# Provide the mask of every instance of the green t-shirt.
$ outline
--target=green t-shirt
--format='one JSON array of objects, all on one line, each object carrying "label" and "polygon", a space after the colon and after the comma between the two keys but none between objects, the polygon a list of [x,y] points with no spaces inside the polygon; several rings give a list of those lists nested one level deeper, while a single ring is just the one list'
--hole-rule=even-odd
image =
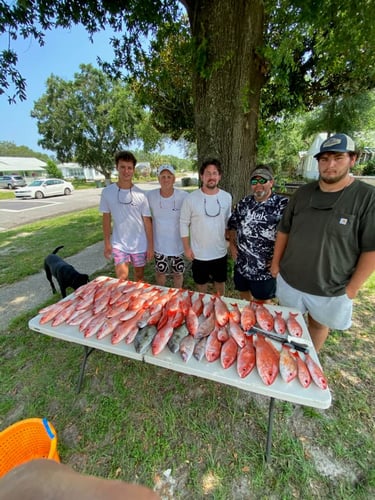
[{"label": "green t-shirt", "polygon": [[354,271],[360,254],[367,251],[375,251],[375,187],[356,180],[346,188],[336,193],[321,192],[317,181],[304,185],[291,197],[278,227],[278,231],[289,234],[288,243],[280,263],[280,275],[293,287],[304,292],[321,296],[338,296],[344,294],[346,285]]}]

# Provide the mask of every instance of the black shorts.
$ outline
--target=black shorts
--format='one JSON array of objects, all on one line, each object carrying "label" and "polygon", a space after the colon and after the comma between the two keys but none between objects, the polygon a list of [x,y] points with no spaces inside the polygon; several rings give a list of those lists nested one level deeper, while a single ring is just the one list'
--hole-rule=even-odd
[{"label": "black shorts", "polygon": [[203,285],[211,281],[219,283],[224,283],[227,279],[227,254],[221,258],[208,261],[205,261],[194,259],[192,263],[192,273],[194,281],[199,285]]},{"label": "black shorts", "polygon": [[246,292],[250,291],[253,297],[260,300],[266,300],[274,298],[276,295],[276,279],[272,278],[264,280],[251,280],[243,276],[236,271],[234,271],[234,281],[235,289],[241,292]]}]

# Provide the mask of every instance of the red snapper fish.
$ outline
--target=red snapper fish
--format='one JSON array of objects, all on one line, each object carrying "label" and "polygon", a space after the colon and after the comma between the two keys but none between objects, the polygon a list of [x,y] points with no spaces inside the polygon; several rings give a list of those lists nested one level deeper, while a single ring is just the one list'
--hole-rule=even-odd
[{"label": "red snapper fish", "polygon": [[229,367],[233,365],[237,358],[238,345],[237,344],[233,337],[229,337],[227,341],[222,344],[222,346],[220,356],[221,364],[224,369],[228,369]]},{"label": "red snapper fish", "polygon": [[181,300],[181,309],[184,315],[185,316],[186,316],[188,311],[191,306],[191,297],[194,292],[192,291],[186,291],[182,297]]},{"label": "red snapper fish", "polygon": [[85,320],[92,317],[93,313],[94,312],[90,309],[85,310],[76,311],[66,322],[70,325],[73,326],[78,326]]},{"label": "red snapper fish", "polygon": [[302,327],[296,318],[298,315],[298,313],[295,313],[289,312],[289,316],[287,319],[287,328],[291,336],[302,337]]},{"label": "red snapper fish", "polygon": [[303,388],[307,388],[310,386],[312,378],[308,369],[305,362],[302,360],[298,352],[296,351],[292,353],[295,358],[296,358],[297,366],[297,373],[298,379]]},{"label": "red snapper fish", "polygon": [[223,326],[227,324],[229,320],[230,314],[229,315],[229,310],[226,304],[221,298],[220,296],[216,296],[215,298],[214,305],[214,310],[217,324],[220,326]]},{"label": "red snapper fish", "polygon": [[228,327],[228,325],[226,325],[222,327],[218,327],[217,334],[218,340],[223,343],[228,340],[229,336]]},{"label": "red snapper fish", "polygon": [[80,330],[83,329],[82,331],[84,335],[85,338],[87,338],[95,335],[102,325],[106,319],[105,312],[101,312],[92,317],[92,320],[88,323],[83,326],[83,324],[80,325]]},{"label": "red snapper fish", "polygon": [[112,333],[116,328],[120,322],[121,321],[119,317],[120,316],[118,316],[111,318],[107,318],[103,323],[99,330],[97,332],[96,336],[98,340],[102,339],[106,336]]},{"label": "red snapper fish", "polygon": [[215,318],[213,312],[209,317],[204,319],[198,326],[197,333],[196,331],[195,338],[199,339],[203,337],[207,337],[215,328]]},{"label": "red snapper fish", "polygon": [[257,335],[255,343],[256,355],[256,365],[258,373],[264,384],[268,386],[272,384],[275,380],[279,372],[279,354],[276,348],[268,341],[261,335]]},{"label": "red snapper fish", "polygon": [[255,325],[256,321],[256,319],[255,312],[253,308],[250,304],[246,304],[242,310],[241,315],[240,324],[241,326],[244,331],[248,331]]},{"label": "red snapper fish", "polygon": [[53,327],[58,326],[63,323],[67,321],[75,311],[75,304],[74,302],[69,305],[69,306],[62,309],[53,319],[51,324]]},{"label": "red snapper fish", "polygon": [[209,301],[204,303],[203,312],[203,316],[207,318],[209,316],[210,316],[213,311],[214,307],[215,297],[213,296],[211,296],[209,300]]},{"label": "red snapper fish", "polygon": [[295,358],[291,353],[289,348],[283,344],[280,355],[279,364],[280,375],[285,382],[288,383],[295,379],[297,376],[297,362]]},{"label": "red snapper fish", "polygon": [[229,334],[235,341],[240,348],[243,348],[246,342],[246,336],[240,325],[237,323],[230,317],[229,320]]},{"label": "red snapper fish", "polygon": [[198,331],[199,323],[198,317],[192,307],[190,307],[186,316],[185,320],[188,331],[191,335],[195,337]]},{"label": "red snapper fish", "polygon": [[72,299],[69,299],[55,303],[40,310],[39,313],[42,314],[42,315],[39,321],[40,324],[43,324],[47,323],[52,320],[64,309],[70,306],[75,301]]},{"label": "red snapper fish", "polygon": [[312,378],[312,379],[317,386],[323,390],[327,389],[328,385],[327,379],[325,377],[321,369],[318,364],[314,361],[308,353],[306,353],[305,356],[305,361]]},{"label": "red snapper fish", "polygon": [[244,347],[240,349],[237,357],[237,372],[240,378],[244,378],[251,373],[256,363],[256,358],[255,349],[253,343],[253,336],[246,336],[246,343]]},{"label": "red snapper fish", "polygon": [[261,329],[262,329],[266,331],[270,331],[273,329],[274,325],[274,319],[272,315],[268,309],[264,306],[262,304],[258,304],[256,307],[255,312],[256,319]]},{"label": "red snapper fish", "polygon": [[237,303],[233,303],[235,304],[231,304],[232,308],[229,313],[232,320],[236,322],[236,323],[240,323],[241,319],[241,312],[239,308]]},{"label": "red snapper fish", "polygon": [[116,344],[120,342],[125,339],[125,342],[127,342],[127,337],[134,339],[139,330],[138,322],[141,317],[143,313],[143,310],[140,310],[135,316],[130,319],[126,321],[121,321],[117,326],[111,337],[111,343]]},{"label": "red snapper fish", "polygon": [[286,322],[282,315],[282,312],[280,311],[275,311],[274,325],[274,329],[276,333],[280,334],[284,334],[286,331],[287,327]]},{"label": "red snapper fish", "polygon": [[78,310],[82,310],[92,308],[93,302],[94,302],[95,288],[92,288],[88,293],[84,295],[80,295],[80,300],[76,308]]},{"label": "red snapper fish", "polygon": [[207,338],[205,349],[205,356],[207,361],[209,362],[213,362],[220,358],[220,354],[222,345],[220,341],[218,340],[217,335],[217,330],[215,329]]},{"label": "red snapper fish", "polygon": [[204,306],[203,299],[204,295],[203,293],[199,293],[197,298],[193,300],[192,301],[192,307],[194,311],[198,317],[202,314]]},{"label": "red snapper fish", "polygon": [[159,354],[165,347],[172,336],[174,330],[172,325],[173,321],[173,316],[171,316],[169,321],[159,330],[155,336],[152,342],[152,354],[155,356]]}]

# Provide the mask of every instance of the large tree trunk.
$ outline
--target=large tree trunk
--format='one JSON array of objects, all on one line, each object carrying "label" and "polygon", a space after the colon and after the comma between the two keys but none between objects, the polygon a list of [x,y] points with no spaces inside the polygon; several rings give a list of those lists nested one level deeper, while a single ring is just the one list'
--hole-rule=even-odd
[{"label": "large tree trunk", "polygon": [[264,12],[262,0],[187,0],[183,2],[187,9],[193,36],[196,42],[196,58],[193,70],[193,83],[195,118],[199,164],[208,157],[216,157],[223,163],[223,174],[221,187],[231,193],[235,202],[248,193],[250,172],[255,168],[257,131],[261,87],[263,83],[262,60],[258,55],[263,43],[263,32]]}]

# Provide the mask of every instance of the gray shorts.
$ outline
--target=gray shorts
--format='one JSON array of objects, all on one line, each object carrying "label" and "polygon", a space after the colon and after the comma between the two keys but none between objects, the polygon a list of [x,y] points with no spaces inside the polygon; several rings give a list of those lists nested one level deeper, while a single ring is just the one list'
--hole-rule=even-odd
[{"label": "gray shorts", "polygon": [[303,314],[307,312],[316,321],[332,329],[343,330],[350,328],[352,321],[352,317],[353,301],[348,298],[346,294],[340,296],[332,297],[319,296],[306,293],[298,290],[292,287],[278,274],[276,279],[277,285],[276,295],[281,306],[295,308],[301,311]]}]

